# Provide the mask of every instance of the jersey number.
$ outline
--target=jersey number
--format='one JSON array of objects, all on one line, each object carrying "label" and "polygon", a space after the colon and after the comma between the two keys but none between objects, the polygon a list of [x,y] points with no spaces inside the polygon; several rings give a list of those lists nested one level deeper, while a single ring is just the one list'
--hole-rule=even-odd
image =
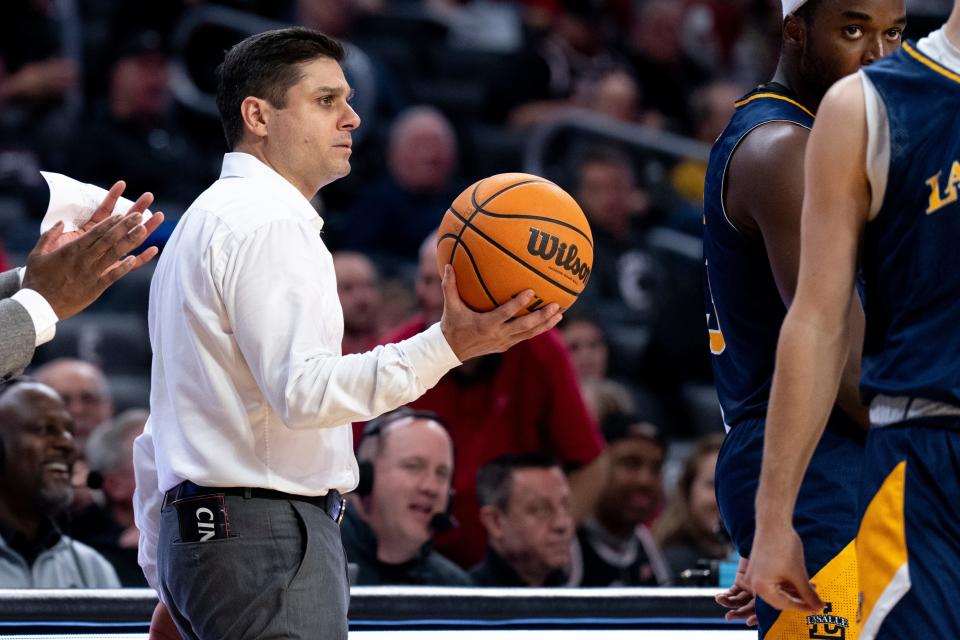
[{"label": "jersey number", "polygon": [[721,329],[710,282],[709,270],[708,260],[705,263],[708,294],[710,299],[710,308],[713,313],[707,312],[706,317],[711,354],[718,355],[723,353],[726,346],[724,337]]}]

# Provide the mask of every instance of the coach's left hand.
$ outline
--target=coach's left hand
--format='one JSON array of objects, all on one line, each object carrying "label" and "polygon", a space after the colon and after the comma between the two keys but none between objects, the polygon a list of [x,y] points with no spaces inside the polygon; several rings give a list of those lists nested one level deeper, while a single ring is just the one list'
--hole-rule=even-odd
[{"label": "coach's left hand", "polygon": [[449,265],[445,265],[442,275],[444,306],[441,322],[441,329],[452,350],[461,362],[478,356],[505,351],[515,344],[538,335],[554,327],[562,318],[559,305],[553,302],[523,317],[515,318],[515,314],[532,302],[534,292],[528,289],[490,311],[480,313],[472,311],[460,297],[453,268]]}]

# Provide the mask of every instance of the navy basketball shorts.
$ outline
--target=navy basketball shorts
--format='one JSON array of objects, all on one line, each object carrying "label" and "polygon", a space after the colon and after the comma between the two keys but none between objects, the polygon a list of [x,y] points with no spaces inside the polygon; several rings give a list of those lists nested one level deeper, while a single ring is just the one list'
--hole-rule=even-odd
[{"label": "navy basketball shorts", "polygon": [[[858,526],[858,489],[864,452],[864,431],[839,411],[835,411],[817,447],[800,488],[794,516],[794,526],[803,543],[806,569],[827,607],[815,614],[795,610],[780,612],[758,598],[757,609],[760,638],[771,640],[803,638],[841,638],[851,640],[857,638],[858,583],[854,542]],[[743,420],[730,430],[719,453],[716,471],[716,494],[723,522],[740,556],[749,558],[755,531],[755,501],[761,466],[765,419]]]},{"label": "navy basketball shorts", "polygon": [[862,518],[857,539],[857,550],[862,606],[862,640],[916,638],[960,638],[960,420],[940,417],[920,419],[872,429],[868,437],[860,499]]}]

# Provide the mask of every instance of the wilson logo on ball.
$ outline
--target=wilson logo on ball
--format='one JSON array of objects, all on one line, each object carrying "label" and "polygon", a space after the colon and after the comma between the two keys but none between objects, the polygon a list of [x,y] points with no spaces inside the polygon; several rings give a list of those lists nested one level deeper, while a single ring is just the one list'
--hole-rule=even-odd
[{"label": "wilson logo on ball", "polygon": [[580,252],[576,244],[563,242],[556,236],[532,227],[529,227],[530,236],[527,246],[527,250],[529,254],[547,261],[553,260],[556,265],[575,276],[582,282],[586,281],[590,274],[590,267],[578,257]]}]

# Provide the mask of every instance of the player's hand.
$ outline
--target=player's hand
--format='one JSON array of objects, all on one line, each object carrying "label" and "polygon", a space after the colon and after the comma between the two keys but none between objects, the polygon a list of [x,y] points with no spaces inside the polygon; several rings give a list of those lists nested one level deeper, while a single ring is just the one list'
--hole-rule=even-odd
[{"label": "player's hand", "polygon": [[745,558],[741,558],[738,565],[734,584],[724,591],[715,596],[715,602],[730,610],[725,613],[725,619],[729,621],[738,620],[744,620],[747,626],[756,626],[758,622],[756,611],[756,599],[753,593],[747,586],[746,573],[749,561]]},{"label": "player's hand", "polygon": [[86,308],[110,286],[131,271],[145,264],[157,254],[156,247],[149,247],[138,256],[126,255],[140,245],[163,220],[162,214],[158,213],[145,223],[141,222],[142,214],[136,211],[123,216],[111,216],[94,225],[89,231],[64,244],[59,242],[63,232],[63,223],[59,222],[42,235],[38,243],[28,256],[22,285],[39,293],[51,306],[58,319],[63,320]]},{"label": "player's hand", "polygon": [[[111,216],[118,201],[125,189],[126,183],[122,180],[115,183],[109,190],[89,219],[75,231],[61,233],[54,241],[47,243],[44,247],[44,253],[48,253],[61,247],[77,239],[93,229],[97,224]],[[125,213],[129,214],[135,212],[144,212],[153,203],[154,197],[149,191],[141,195]],[[159,226],[160,222],[151,220],[144,223],[149,235]]]},{"label": "player's hand", "polygon": [[746,586],[758,597],[780,610],[791,609],[814,611],[822,610],[826,606],[816,592],[814,585],[810,582],[805,566],[801,540],[795,530],[788,524],[784,526],[764,527],[758,526],[746,575]]},{"label": "player's hand", "polygon": [[441,330],[460,362],[486,354],[501,352],[522,341],[536,336],[555,326],[562,317],[558,304],[552,303],[539,310],[519,318],[512,317],[531,302],[534,294],[532,290],[526,290],[495,309],[482,313],[475,312],[468,308],[459,296],[454,271],[450,265],[445,265],[443,273],[442,283],[444,299],[444,309],[441,321]]}]

